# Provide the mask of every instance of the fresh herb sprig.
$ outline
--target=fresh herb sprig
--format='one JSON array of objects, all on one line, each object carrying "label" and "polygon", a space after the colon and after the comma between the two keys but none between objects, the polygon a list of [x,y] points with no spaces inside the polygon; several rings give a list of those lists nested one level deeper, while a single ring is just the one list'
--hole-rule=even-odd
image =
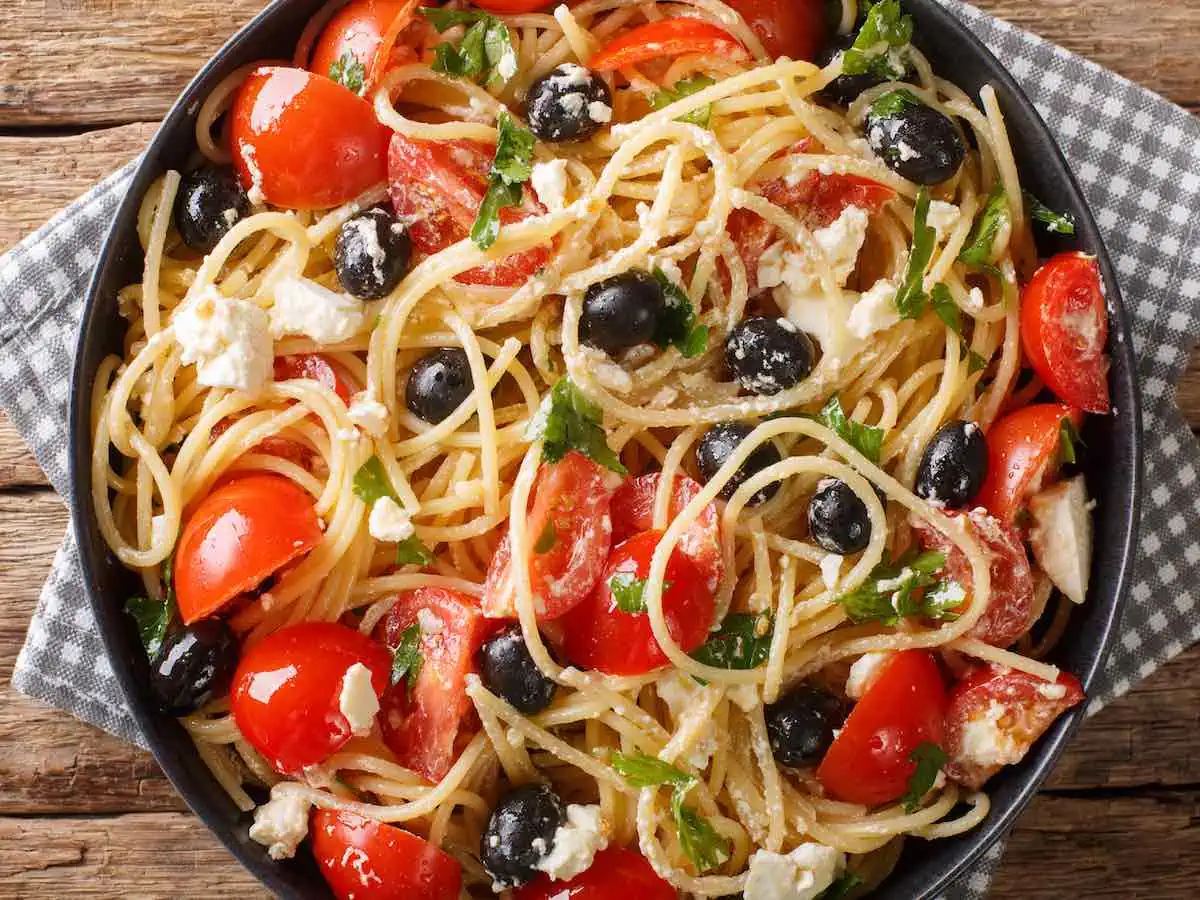
[{"label": "fresh herb sprig", "polygon": [[966,599],[962,586],[952,582],[940,582],[933,576],[945,566],[946,556],[937,550],[908,554],[893,563],[876,566],[861,586],[837,598],[853,622],[878,621],[885,625],[894,626],[907,617],[918,616],[951,622],[958,617],[958,610]]},{"label": "fresh herb sprig", "polygon": [[906,813],[914,813],[921,808],[923,798],[933,788],[938,774],[948,761],[947,755],[937,744],[927,741],[920,744],[910,753],[909,760],[917,766],[908,781],[906,793],[902,796],[901,801]]},{"label": "fresh herb sprig", "polygon": [[[695,94],[715,84],[715,80],[705,75],[698,75],[678,81],[671,89],[665,87],[651,95],[650,102],[653,109],[660,110],[678,101]],[[702,128],[709,128],[713,106],[709,103],[679,117],[676,121],[696,125]]]},{"label": "fresh herb sprig", "polygon": [[1076,229],[1076,222],[1074,216],[1068,212],[1061,213],[1049,208],[1033,195],[1028,192],[1024,192],[1024,198],[1029,209],[1031,218],[1045,226],[1046,230],[1052,233],[1070,236],[1074,236]]},{"label": "fresh herb sprig", "polygon": [[847,75],[872,75],[885,80],[896,80],[902,78],[908,70],[907,49],[913,36],[914,22],[910,15],[905,14],[899,0],[882,0],[871,7],[853,45],[843,54],[843,73]]},{"label": "fresh herb sprig", "polygon": [[126,613],[133,618],[141,641],[148,657],[152,659],[161,647],[168,631],[178,612],[173,581],[174,555],[162,564],[163,600],[155,600],[146,596],[135,596],[127,599],[124,608]]},{"label": "fresh herb sprig", "polygon": [[654,343],[662,348],[674,345],[685,358],[693,358],[703,353],[708,348],[709,330],[707,326],[698,324],[694,306],[684,289],[674,282],[661,268],[655,267],[652,274],[662,288],[665,301],[664,309],[657,322],[653,339]]},{"label": "fresh herb sprig", "polygon": [[490,86],[503,83],[517,73],[517,56],[508,28],[502,21],[484,12],[420,7],[419,11],[440,34],[458,25],[469,25],[457,47],[447,41],[435,46],[434,71],[458,77],[479,78]]},{"label": "fresh herb sprig", "polygon": [[328,75],[330,79],[342,85],[354,93],[359,95],[363,93],[365,78],[365,66],[348,50],[330,65]]},{"label": "fresh herb sprig", "polygon": [[535,143],[534,134],[519,126],[508,112],[501,112],[498,121],[498,139],[494,158],[489,173],[489,184],[470,234],[472,242],[483,251],[490,248],[498,238],[500,227],[500,212],[503,208],[518,206],[522,201],[524,184],[531,177],[533,151]]},{"label": "fresh herb sprig", "polygon": [[543,440],[542,459],[547,462],[559,462],[570,450],[576,450],[598,464],[620,474],[629,474],[616,453],[607,445],[600,407],[587,398],[569,378],[565,377],[554,385],[527,432],[529,440]]},{"label": "fresh herb sprig", "polygon": [[407,679],[409,690],[414,685],[420,673],[423,663],[421,652],[421,633],[419,624],[413,623],[402,632],[398,643],[393,651],[391,674],[391,684],[396,686]]},{"label": "fresh herb sprig", "polygon": [[924,277],[934,251],[937,231],[926,223],[931,201],[928,188],[922,187],[917,195],[914,216],[913,239],[903,279],[894,299],[895,306],[902,319],[917,319],[923,313],[928,298],[924,288]]},{"label": "fresh herb sprig", "polygon": [[[389,498],[399,504],[399,499],[378,456],[373,456],[359,467],[353,478],[352,488],[355,495],[370,507],[381,498]],[[434,560],[433,552],[415,534],[397,543],[397,564],[402,565],[414,564],[425,566],[432,564]]]},{"label": "fresh herb sprig", "polygon": [[880,458],[884,434],[883,429],[862,424],[848,417],[843,408],[839,398],[835,395],[825,405],[816,417],[817,420],[832,430],[870,461],[877,464]]},{"label": "fresh herb sprig", "polygon": [[959,255],[958,260],[965,264],[998,276],[999,271],[993,263],[995,242],[1001,231],[1010,221],[1010,213],[1003,184],[997,181],[990,193],[982,211],[977,217],[965,244]]},{"label": "fresh herb sprig", "polygon": [[730,613],[722,622],[718,631],[710,636],[708,640],[690,655],[699,662],[715,668],[738,670],[754,669],[766,662],[769,655],[773,632],[773,622],[770,614]]}]

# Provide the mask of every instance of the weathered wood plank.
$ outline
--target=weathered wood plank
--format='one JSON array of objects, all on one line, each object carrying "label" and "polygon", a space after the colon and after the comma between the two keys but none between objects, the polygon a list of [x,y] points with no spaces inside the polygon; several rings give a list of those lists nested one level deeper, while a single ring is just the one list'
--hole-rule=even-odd
[{"label": "weathered wood plank", "polygon": [[13,487],[38,486],[47,486],[48,482],[32,454],[21,438],[10,419],[4,412],[0,410],[0,490]]}]

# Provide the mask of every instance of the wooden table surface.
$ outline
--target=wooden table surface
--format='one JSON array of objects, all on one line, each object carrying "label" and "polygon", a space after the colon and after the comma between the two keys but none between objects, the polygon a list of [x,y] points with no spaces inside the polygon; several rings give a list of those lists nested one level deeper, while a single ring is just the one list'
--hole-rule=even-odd
[{"label": "wooden table surface", "polygon": [[[67,512],[6,418],[0,413],[0,802],[0,898],[267,896],[192,816],[148,755],[59,711],[17,695],[8,682],[33,606],[67,524]],[[258,0],[0,0],[0,253],[141,148],[178,91],[224,39],[262,7]],[[1038,900],[1068,896],[1184,898],[1200,892],[1200,651],[1194,648],[1084,726],[1049,782],[1017,827],[992,896],[998,900]],[[1195,111],[1200,106],[1200,0],[1091,0],[978,0],[978,5],[1097,61]],[[1200,365],[1196,359],[1179,392],[1192,425],[1200,427]]]}]

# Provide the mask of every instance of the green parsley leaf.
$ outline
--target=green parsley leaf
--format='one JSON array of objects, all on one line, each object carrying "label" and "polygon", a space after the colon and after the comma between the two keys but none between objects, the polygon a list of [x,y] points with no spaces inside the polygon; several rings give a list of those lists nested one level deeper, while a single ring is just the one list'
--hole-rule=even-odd
[{"label": "green parsley leaf", "polygon": [[886,80],[896,80],[904,77],[908,68],[905,51],[913,36],[914,24],[912,17],[904,13],[899,0],[883,0],[871,7],[852,47],[845,52],[843,58],[843,73],[849,75],[871,74]]},{"label": "green parsley leaf", "polygon": [[861,424],[847,417],[838,398],[835,394],[826,404],[817,416],[817,420],[836,433],[865,457],[874,463],[879,463],[884,434],[883,429]]},{"label": "green parsley leaf", "polygon": [[498,180],[492,180],[489,185],[470,233],[471,240],[481,249],[485,250],[491,247],[498,238],[500,225],[499,213],[502,208],[520,205],[522,198],[522,188],[518,185],[510,185]]},{"label": "green parsley leaf", "polygon": [[377,456],[373,456],[356,471],[353,480],[353,492],[370,507],[376,501],[384,497],[391,497],[394,501],[398,499],[388,477],[381,461]]},{"label": "green parsley leaf", "polygon": [[870,107],[869,114],[872,118],[881,119],[889,119],[901,114],[908,108],[924,105],[910,90],[901,88],[887,92],[876,99]]},{"label": "green parsley leaf", "polygon": [[756,668],[764,663],[769,655],[773,629],[771,614],[729,613],[718,630],[700,647],[691,654],[693,658],[705,665],[724,669],[743,670]]},{"label": "green parsley leaf", "polygon": [[958,258],[962,263],[992,271],[997,271],[991,264],[993,256],[995,240],[1005,223],[1009,221],[1010,213],[1003,185],[998,180],[989,195],[982,211],[976,219],[967,241]]},{"label": "green parsley leaf", "polygon": [[409,689],[415,683],[423,664],[423,658],[421,654],[421,632],[418,624],[413,624],[402,632],[398,643],[393,652],[391,676],[391,685],[397,685],[407,678]]},{"label": "green parsley leaf", "polygon": [[457,48],[445,41],[434,48],[435,57],[433,70],[458,77],[474,78],[483,75],[489,85],[505,82],[517,67],[517,58],[509,30],[503,22],[487,13],[424,8],[420,10],[440,33],[458,25],[470,25]]},{"label": "green parsley leaf", "polygon": [[501,112],[498,121],[498,139],[494,158],[490,171],[489,185],[470,233],[471,240],[481,249],[486,250],[494,244],[499,235],[500,224],[499,215],[501,208],[520,205],[522,198],[522,184],[529,179],[532,169],[532,158],[535,141],[533,134],[517,125],[509,113]]},{"label": "green parsley leaf", "polygon": [[864,883],[863,879],[855,873],[847,871],[840,876],[826,889],[816,896],[815,900],[845,900],[853,890]]},{"label": "green parsley leaf", "polygon": [[351,52],[347,51],[331,64],[328,74],[330,79],[342,85],[354,93],[361,95],[364,87],[365,67]]},{"label": "green parsley leaf", "polygon": [[[652,109],[659,110],[716,84],[716,80],[704,75],[698,75],[677,82],[673,88],[664,88],[650,97]],[[696,125],[703,128],[709,128],[713,106],[709,103],[675,119],[677,121]]]},{"label": "green parsley leaf", "polygon": [[922,616],[942,621],[956,621],[959,617],[958,611],[966,601],[966,593],[963,587],[955,581],[943,580],[933,585],[923,596],[920,611]]},{"label": "green parsley leaf", "polygon": [[632,787],[643,788],[666,784],[687,790],[691,788],[696,782],[695,778],[670,764],[641,752],[626,754],[620,751],[613,751],[610,758],[610,763],[615,771],[625,779]]},{"label": "green parsley leaf", "polygon": [[455,10],[436,7],[432,8],[422,7],[417,10],[421,15],[425,16],[439,33],[443,33],[453,27],[464,24],[473,24],[490,17],[485,13],[474,11]]},{"label": "green parsley leaf", "polygon": [[927,299],[923,284],[925,272],[933,255],[936,238],[936,230],[926,224],[930,203],[930,195],[927,188],[922,187],[917,196],[914,215],[913,243],[909,255],[904,278],[894,298],[895,307],[903,319],[916,319],[922,314]]},{"label": "green parsley leaf", "polygon": [[910,754],[909,761],[916,764],[916,768],[908,781],[907,791],[901,799],[906,813],[913,813],[921,808],[922,799],[932,789],[938,773],[948,760],[947,755],[938,745],[931,742],[922,742]]},{"label": "green parsley leaf", "polygon": [[534,552],[538,554],[543,554],[549,552],[557,543],[557,533],[553,519],[548,519],[547,523],[542,532],[539,536],[534,546]]},{"label": "green parsley leaf", "polygon": [[[944,566],[946,557],[941,552],[927,551],[919,554],[910,553],[893,563],[877,565],[861,586],[837,599],[854,623],[876,620],[887,626],[895,626],[904,618],[917,615],[933,618],[947,618],[953,612],[945,607],[946,595],[939,593],[935,598],[937,606],[927,604],[928,593],[917,596],[916,591],[935,585],[933,575]],[[956,605],[961,604],[963,597],[958,597]]]},{"label": "green parsley leaf", "polygon": [[534,440],[541,438],[543,442],[542,459],[548,462],[559,462],[569,450],[577,450],[598,464],[620,474],[629,473],[615,452],[607,445],[605,432],[601,424],[602,416],[600,408],[586,397],[568,378],[563,378],[554,385],[539,414],[531,425],[529,439]]},{"label": "green parsley leaf", "polygon": [[697,318],[693,304],[683,288],[675,283],[660,267],[653,270],[653,275],[662,288],[665,300],[664,309],[658,320],[653,340],[656,345],[663,348],[674,345],[685,358],[693,358],[703,353],[707,348],[709,333],[707,326],[697,325]]},{"label": "green parsley leaf", "polygon": [[932,288],[930,295],[932,308],[940,320],[955,334],[962,338],[962,326],[960,310],[955,303],[949,290],[944,283],[939,283]]},{"label": "green parsley leaf", "polygon": [[1075,234],[1076,224],[1074,216],[1069,213],[1059,213],[1047,207],[1039,200],[1028,192],[1024,192],[1024,197],[1030,211],[1031,218],[1045,225],[1048,232],[1070,236]]},{"label": "green parsley leaf", "polygon": [[161,647],[169,626],[175,615],[175,606],[169,594],[166,600],[160,602],[144,596],[131,597],[125,601],[125,612],[133,618],[148,658],[152,659]]},{"label": "green parsley leaf", "polygon": [[989,362],[983,356],[972,350],[968,351],[968,375],[985,370]]},{"label": "green parsley leaf", "polygon": [[671,807],[677,829],[681,849],[701,873],[717,868],[730,857],[731,848],[728,840],[716,832],[708,820],[683,804],[686,791],[677,787],[672,796]]},{"label": "green parsley leaf", "polygon": [[647,609],[644,598],[645,580],[641,579],[630,573],[618,573],[611,577],[608,582],[610,591],[618,606],[621,611],[630,614],[644,613]]},{"label": "green parsley leaf", "polygon": [[434,557],[432,551],[414,534],[397,544],[396,564],[401,565],[415,564],[423,566],[431,565],[434,561]]},{"label": "green parsley leaf", "polygon": [[1083,446],[1083,442],[1073,422],[1068,417],[1064,417],[1060,424],[1060,456],[1063,462],[1071,464],[1077,463],[1079,456],[1078,447]]}]

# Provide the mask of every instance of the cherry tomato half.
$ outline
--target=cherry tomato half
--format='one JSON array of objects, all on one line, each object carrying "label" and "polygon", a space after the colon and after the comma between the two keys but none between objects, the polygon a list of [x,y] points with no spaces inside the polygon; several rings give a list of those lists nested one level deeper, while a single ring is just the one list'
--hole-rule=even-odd
[{"label": "cherry tomato half", "polygon": [[349,404],[353,392],[348,379],[342,368],[322,354],[308,353],[274,357],[274,381],[285,381],[295,379],[305,379],[312,380],[334,391],[345,403]]},{"label": "cherry tomato half", "polygon": [[[384,739],[401,764],[437,783],[451,768],[456,757],[456,741],[463,718],[472,707],[465,693],[466,675],[474,669],[475,656],[485,636],[487,625],[474,598],[448,589],[428,587],[402,594],[375,629],[375,637],[394,651],[406,630],[416,625],[421,629],[420,644],[421,667],[414,684],[408,679],[389,688],[383,698],[380,718]],[[425,625],[435,626],[427,631]]]},{"label": "cherry tomato half", "polygon": [[764,47],[772,57],[786,56],[794,60],[813,61],[828,38],[831,31],[825,9],[825,0],[726,0],[727,4],[741,15],[763,43]]},{"label": "cherry tomato half", "polygon": [[727,59],[744,59],[749,56],[744,46],[724,30],[710,23],[692,18],[681,17],[664,19],[639,26],[617,37],[589,59],[588,68],[598,72],[611,71],[650,60],[669,58],[687,54],[717,55]]},{"label": "cherry tomato half", "polygon": [[[1027,673],[989,664],[973,670],[951,690],[946,720],[947,777],[973,790],[977,790],[1005,765],[1018,763],[1033,744],[1063,712],[1085,700],[1081,684],[1073,674],[1062,673],[1054,684]],[[966,740],[968,732],[979,730],[985,739]],[[986,754],[983,759],[978,756],[981,749]]]},{"label": "cherry tomato half", "polygon": [[[628,539],[613,550],[600,582],[589,597],[569,612],[562,621],[565,627],[564,652],[571,663],[615,675],[641,674],[666,665],[669,660],[654,637],[647,612],[623,612],[618,603],[618,596],[628,596],[628,589],[648,577],[652,557],[661,537],[661,532],[647,531]],[[662,603],[669,633],[686,653],[696,649],[704,642],[713,620],[714,598],[701,571],[677,546],[671,554],[666,569]]]},{"label": "cherry tomato half", "polygon": [[817,770],[816,777],[833,799],[870,806],[886,804],[901,798],[916,767],[909,757],[920,744],[928,742],[941,746],[943,742],[943,722],[947,699],[941,672],[933,655],[926,651],[903,651],[892,655],[885,661],[850,714]]},{"label": "cherry tomato half", "polygon": [[461,865],[453,858],[425,840],[402,829],[348,812],[318,809],[312,815],[310,830],[313,855],[321,872],[337,900],[458,900],[461,888]]},{"label": "cherry tomato half", "polygon": [[649,863],[638,853],[630,849],[611,847],[597,853],[591,866],[581,874],[565,881],[551,880],[547,874],[541,874],[533,881],[514,890],[513,900],[627,900],[676,900],[677,893],[674,887],[659,877]]},{"label": "cherry tomato half", "polygon": [[321,763],[344,745],[352,736],[350,724],[342,712],[339,703],[343,677],[351,666],[359,662],[371,671],[371,685],[378,697],[388,687],[392,657],[381,644],[344,625],[326,622],[303,622],[272,633],[246,650],[235,674],[231,694],[232,714],[241,733],[281,774],[298,775],[305,767]]},{"label": "cherry tomato half", "polygon": [[327,23],[315,48],[308,68],[316,74],[332,77],[333,67],[346,57],[364,66],[362,95],[366,97],[382,77],[389,62],[416,61],[416,52],[407,47],[395,47],[396,37],[411,21],[419,0],[355,0],[338,11]]},{"label": "cherry tomato half", "polygon": [[[655,497],[661,477],[658,472],[629,478],[613,495],[611,508],[612,524],[612,541],[615,546],[638,533],[652,529]],[[680,539],[677,546],[704,574],[708,588],[715,593],[724,569],[717,503],[709,503]],[[668,509],[669,518],[674,519],[691,500],[700,493],[701,486],[690,478],[681,475],[676,478]]]},{"label": "cherry tomato half", "polygon": [[310,551],[323,538],[311,495],[290,480],[274,474],[251,474],[223,483],[197,504],[184,526],[176,550],[174,579],[180,615],[186,625],[215,613],[236,596],[250,590],[292,560]]},{"label": "cherry tomato half", "polygon": [[370,103],[327,77],[288,67],[261,67],[253,72],[238,90],[232,109],[232,149],[240,180],[247,190],[258,187],[269,204],[290,209],[322,209],[347,202],[386,178],[387,129],[377,121]]},{"label": "cherry tomato half", "polygon": [[1017,410],[1004,416],[992,425],[987,434],[989,460],[987,477],[974,502],[984,507],[1006,525],[1011,526],[1018,513],[1055,465],[1061,441],[1062,420],[1069,419],[1077,428],[1083,421],[1083,413],[1061,404],[1035,404]]},{"label": "cherry tomato half", "polygon": [[1021,293],[1021,345],[1032,367],[1049,389],[1062,401],[1091,413],[1104,414],[1109,411],[1108,360],[1105,350],[1108,332],[1107,312],[1098,264],[1095,258],[1082,253],[1071,252],[1058,255],[1041,266]]},{"label": "cherry tomato half", "polygon": [[[610,512],[614,475],[573,450],[557,463],[543,464],[533,488],[533,503],[527,522],[527,531],[533,552],[528,563],[530,584],[539,619],[552,619],[562,615],[586,598],[601,576],[611,545],[612,524]],[[494,618],[511,618],[516,616],[509,535],[505,534],[491,561],[485,584],[482,608],[485,615]]]}]

